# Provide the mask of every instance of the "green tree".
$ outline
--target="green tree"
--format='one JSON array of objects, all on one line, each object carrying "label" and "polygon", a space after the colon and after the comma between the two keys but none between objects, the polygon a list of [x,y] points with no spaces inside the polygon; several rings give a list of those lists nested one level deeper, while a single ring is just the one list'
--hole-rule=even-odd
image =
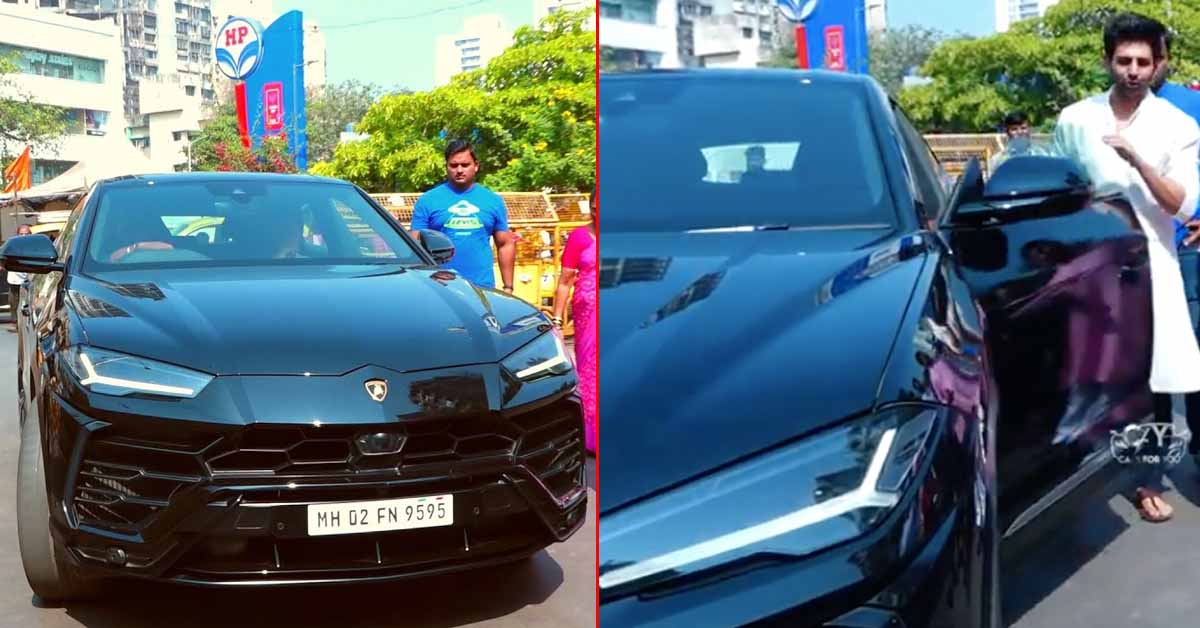
[{"label": "green tree", "polygon": [[871,75],[882,84],[887,91],[894,94],[901,90],[904,77],[925,63],[937,46],[945,37],[940,31],[916,25],[908,25],[900,28],[871,32],[869,42],[869,70]]},{"label": "green tree", "polygon": [[241,143],[235,104],[231,102],[218,107],[199,133],[191,139],[192,169],[199,171],[235,171],[295,173],[297,167],[287,150],[286,140],[282,138],[266,138],[253,150],[245,149]]},{"label": "green tree", "polygon": [[12,75],[20,71],[13,56],[0,56],[0,168],[5,166],[23,150],[26,145],[32,146],[35,153],[41,153],[39,149],[52,148],[68,129],[67,113],[65,109],[34,103],[30,94],[20,89],[13,80]]},{"label": "green tree", "polygon": [[481,162],[480,182],[498,190],[588,190],[595,180],[595,34],[584,27],[592,11],[553,13],[537,26],[517,29],[512,46],[481,69],[456,76],[450,84],[427,92],[382,96],[369,110],[355,129],[370,136],[365,140],[338,145],[331,161],[314,164],[312,172],[348,179],[371,191],[419,191],[433,186],[445,177],[443,150],[449,138],[471,139]]},{"label": "green tree", "polygon": [[[374,83],[363,83],[352,79],[338,84],[324,86],[319,90],[309,90],[306,106],[308,157],[311,162],[326,161],[332,158],[340,136],[348,124],[357,124],[363,117],[371,106],[383,93],[383,89]],[[408,90],[397,90],[405,94]]]},{"label": "green tree", "polygon": [[1049,130],[1061,109],[1085,96],[1105,90],[1110,82],[1101,62],[1103,54],[1101,34],[1105,21],[1118,12],[1132,11],[1164,21],[1175,35],[1172,51],[1173,80],[1186,81],[1200,78],[1200,66],[1194,61],[1200,57],[1200,0],[1172,0],[1169,13],[1163,0],[1064,0],[1040,18],[1017,22],[1008,32],[973,40],[950,40],[939,45],[920,70],[932,83],[900,91],[898,99],[920,129],[930,132],[994,132],[1003,116],[1012,110],[1024,110],[1037,128]]},{"label": "green tree", "polygon": [[[945,36],[938,30],[915,25],[909,25],[900,28],[873,32],[869,34],[869,73],[891,93],[896,93],[901,89],[904,77],[913,69],[922,65]],[[788,22],[779,19],[779,24],[785,26],[776,30],[783,34],[777,39],[775,53],[758,65],[771,68],[797,68],[795,38]]]}]

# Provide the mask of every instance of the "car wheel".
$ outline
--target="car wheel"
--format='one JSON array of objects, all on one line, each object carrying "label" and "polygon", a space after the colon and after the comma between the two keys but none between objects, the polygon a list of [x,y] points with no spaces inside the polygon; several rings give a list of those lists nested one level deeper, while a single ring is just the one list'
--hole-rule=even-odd
[{"label": "car wheel", "polygon": [[34,419],[26,422],[21,431],[17,479],[17,515],[19,547],[24,570],[31,589],[44,602],[59,602],[84,598],[94,592],[94,583],[79,578],[70,565],[62,560],[62,550],[50,533],[50,519],[40,432],[40,421]]}]

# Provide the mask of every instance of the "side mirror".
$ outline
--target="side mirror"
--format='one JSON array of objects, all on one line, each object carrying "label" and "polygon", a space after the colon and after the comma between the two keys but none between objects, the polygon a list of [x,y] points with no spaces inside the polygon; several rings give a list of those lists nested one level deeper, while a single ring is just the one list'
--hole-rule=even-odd
[{"label": "side mirror", "polygon": [[63,264],[58,263],[58,254],[50,238],[43,234],[12,237],[0,248],[0,263],[6,271],[40,274],[64,270]]},{"label": "side mirror", "polygon": [[971,173],[973,179],[969,181],[966,172],[954,199],[949,218],[951,226],[964,226],[1005,223],[1028,219],[1066,215],[1085,208],[1092,192],[1091,183],[1079,164],[1067,158],[1046,156],[1014,156],[1003,162],[989,180],[983,185],[981,173]]},{"label": "side mirror", "polygon": [[455,248],[452,242],[447,236],[440,232],[432,230],[419,230],[421,246],[440,264],[444,264],[453,258],[455,252]]}]

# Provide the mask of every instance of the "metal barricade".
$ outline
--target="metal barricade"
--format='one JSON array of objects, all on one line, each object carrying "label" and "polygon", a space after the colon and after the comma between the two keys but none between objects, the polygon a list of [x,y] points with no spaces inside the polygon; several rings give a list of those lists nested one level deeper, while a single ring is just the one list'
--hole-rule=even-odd
[{"label": "metal barricade", "polygon": [[[556,194],[499,192],[508,210],[509,229],[518,237],[514,269],[514,295],[534,305],[548,314],[552,313],[554,295],[559,281],[561,256],[567,237],[573,229],[590,223],[586,211],[587,194]],[[369,195],[407,227],[411,224],[413,209],[420,193],[378,193]],[[564,322],[564,333],[568,336],[574,335],[568,307]],[[498,263],[494,269],[497,286],[502,285]]]}]

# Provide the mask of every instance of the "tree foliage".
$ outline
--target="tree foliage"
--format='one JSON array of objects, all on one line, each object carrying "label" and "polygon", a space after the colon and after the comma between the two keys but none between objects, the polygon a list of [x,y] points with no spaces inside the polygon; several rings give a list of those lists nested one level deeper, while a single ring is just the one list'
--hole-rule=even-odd
[{"label": "tree foliage", "polygon": [[9,159],[14,158],[29,144],[36,156],[48,149],[53,149],[68,128],[67,111],[61,108],[35,103],[30,95],[19,88],[11,76],[19,70],[16,63],[11,56],[0,56],[0,162],[0,166],[7,165]]},{"label": "tree foliage", "polygon": [[916,25],[908,25],[895,29],[872,32],[869,39],[869,70],[871,75],[882,84],[889,93],[898,93],[902,87],[904,78],[925,63],[941,41],[945,39],[944,34],[939,30]]},{"label": "tree foliage", "polygon": [[[323,86],[320,90],[313,90],[308,94],[306,106],[308,157],[311,162],[326,161],[332,158],[342,132],[350,125],[358,123],[363,117],[374,102],[383,94],[383,89],[378,85],[371,83],[363,83],[353,79],[337,84]],[[403,92],[408,90],[397,90]]]},{"label": "tree foliage", "polygon": [[456,76],[450,84],[428,92],[385,95],[372,105],[355,130],[369,135],[368,139],[339,145],[331,161],[314,164],[312,172],[347,179],[371,191],[421,191],[445,179],[443,148],[451,138],[472,140],[481,163],[480,182],[497,190],[585,190],[593,185],[595,169],[595,54],[594,33],[584,28],[592,10],[552,13],[537,26],[517,29],[512,46],[481,69]]},{"label": "tree foliage", "polygon": [[1101,35],[1104,23],[1114,14],[1128,10],[1164,21],[1175,35],[1171,64],[1174,73],[1172,80],[1187,82],[1200,77],[1200,0],[1172,0],[1169,14],[1162,0],[1065,0],[1049,9],[1044,17],[1017,22],[1008,32],[972,40],[950,40],[939,45],[921,68],[921,74],[932,79],[930,84],[901,90],[898,99],[920,129],[930,132],[994,132],[1005,114],[1016,109],[1027,112],[1034,126],[1047,130],[1064,107],[1086,96],[1105,90],[1110,80],[1102,64],[1103,50]]},{"label": "tree foliage", "polygon": [[242,145],[238,128],[236,105],[232,102],[219,106],[200,132],[192,138],[192,169],[199,171],[236,171],[293,173],[297,171],[294,161],[288,152],[286,139],[281,136],[264,139],[257,148],[249,150]]},{"label": "tree foliage", "polygon": [[[937,46],[946,37],[938,30],[915,25],[909,25],[898,28],[869,33],[869,73],[891,93],[896,93],[902,88],[903,78],[926,61]],[[783,35],[778,38],[774,54],[761,63],[759,67],[784,68],[797,68],[795,39],[791,27],[776,29]],[[780,20],[779,24],[789,24]]]}]

